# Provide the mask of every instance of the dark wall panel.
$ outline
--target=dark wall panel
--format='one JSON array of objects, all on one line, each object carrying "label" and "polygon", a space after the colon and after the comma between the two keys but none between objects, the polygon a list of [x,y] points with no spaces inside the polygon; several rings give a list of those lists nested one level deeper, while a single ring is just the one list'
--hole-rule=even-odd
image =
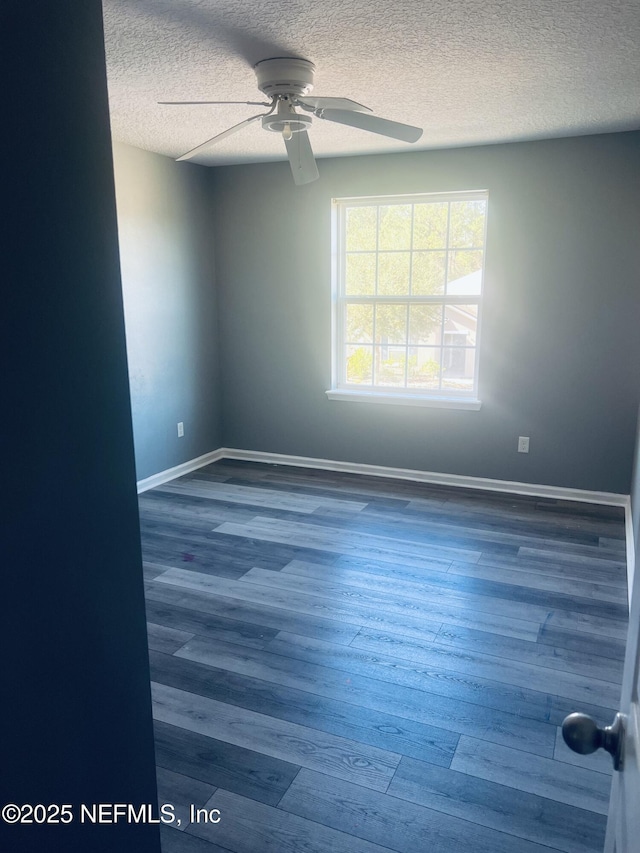
[{"label": "dark wall panel", "polygon": [[160,850],[157,826],[80,824],[79,803],[153,803],[156,796],[148,664],[134,465],[103,44],[101,3],[97,0],[31,4],[9,0],[0,9],[1,65],[6,88],[2,110],[8,119],[0,143],[2,158],[2,363],[3,367],[2,470],[3,503],[1,567],[3,676],[1,697],[0,796],[2,803],[73,804],[74,822],[66,826],[0,826],[0,849],[17,853],[39,851],[143,853]]}]

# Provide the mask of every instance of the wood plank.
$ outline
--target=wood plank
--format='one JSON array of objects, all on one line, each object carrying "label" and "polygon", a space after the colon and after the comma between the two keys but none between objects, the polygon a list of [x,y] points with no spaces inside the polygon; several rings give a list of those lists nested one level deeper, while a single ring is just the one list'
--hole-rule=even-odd
[{"label": "wood plank", "polygon": [[[587,544],[569,541],[564,537],[555,541],[540,539],[538,544],[534,545],[523,542],[521,546],[538,550],[546,557],[536,556],[535,559],[549,559],[553,560],[557,558],[578,562],[582,559],[588,562],[594,559],[600,564],[606,567],[607,562],[614,564],[611,568],[626,567],[626,558],[625,549],[613,548],[603,546],[602,542],[606,540],[602,537],[596,537],[596,542]],[[608,539],[605,541],[614,542],[618,540]]]},{"label": "wood plank", "polygon": [[617,552],[623,555],[624,560],[626,557],[626,542],[624,537],[619,538],[603,537],[599,537],[599,541],[598,544],[600,548]]},{"label": "wood plank", "polygon": [[610,519],[613,521],[622,522],[624,518],[624,509],[622,506],[599,504],[574,500],[556,499],[558,500],[544,499],[545,509],[551,512],[556,512],[560,515],[567,516],[581,517],[587,520],[594,518],[599,519]]},{"label": "wood plank", "polygon": [[[142,551],[144,559],[164,563],[164,571],[173,567],[181,567],[188,564],[203,573],[207,573],[231,579],[237,579],[256,563],[255,557],[245,558],[241,555],[228,556],[224,553],[221,559],[213,552],[213,548],[209,545],[203,545],[194,549],[186,543],[173,543],[167,546],[166,542],[150,541],[143,529],[141,532],[144,542]],[[263,561],[269,568],[279,563]],[[151,580],[158,576],[157,572],[154,578],[145,577],[146,580]]]},{"label": "wood plank", "polygon": [[451,560],[432,557],[426,558],[420,566],[410,566],[399,558],[391,562],[387,560],[378,560],[371,556],[361,557],[353,554],[343,555],[337,553],[332,561],[327,560],[326,555],[320,560],[316,554],[309,558],[296,557],[292,559],[317,564],[327,564],[362,571],[370,571],[376,574],[383,574],[390,577],[396,573],[399,578],[403,577],[408,579],[426,577],[432,573],[435,578],[446,578]]},{"label": "wood plank", "polygon": [[[498,602],[495,609],[504,613],[487,612],[461,600],[452,600],[445,595],[437,596],[404,596],[402,589],[394,593],[392,586],[381,592],[374,589],[326,580],[322,581],[309,577],[301,577],[295,574],[253,568],[240,579],[240,584],[247,583],[329,599],[333,602],[346,602],[374,609],[380,614],[416,617],[431,623],[444,623],[474,627],[501,634],[535,640],[541,623],[549,618],[549,610],[524,606],[521,611],[515,603],[513,616],[504,615],[508,608]],[[521,614],[527,613],[528,619]]]},{"label": "wood plank", "polygon": [[605,816],[543,797],[452,770],[436,767],[426,762],[403,757],[389,788],[388,794],[521,838],[567,853],[602,853],[606,824]]},{"label": "wood plank", "polygon": [[148,643],[149,647],[158,651],[171,654],[179,648],[195,635],[191,633],[151,622],[147,622],[147,629]]},{"label": "wood plank", "polygon": [[389,477],[373,476],[311,468],[307,468],[260,462],[248,462],[229,459],[215,463],[214,469],[200,469],[191,475],[196,478],[217,477],[223,475],[226,482],[253,484],[267,484],[271,487],[280,486],[289,490],[297,488],[319,490],[327,489],[351,494],[356,493],[362,495],[362,500],[375,499],[382,499],[407,503],[412,496],[435,501],[442,503],[451,497],[451,487]]},{"label": "wood plank", "polygon": [[428,600],[441,599],[456,606],[470,606],[477,611],[494,613],[538,621],[544,621],[551,610],[597,616],[603,618],[626,621],[628,617],[628,606],[626,600],[614,603],[581,597],[574,591],[570,594],[524,588],[520,586],[493,581],[462,578],[448,573],[414,570],[399,570],[397,566],[393,575],[385,570],[385,565],[369,566],[362,570],[336,565],[324,565],[294,559],[280,570],[282,575],[294,574],[323,582],[337,582],[385,593],[391,592],[400,596]]},{"label": "wood plank", "polygon": [[[617,536],[624,530],[624,523],[622,518],[605,518],[601,515],[588,517],[575,512],[564,514],[558,511],[558,502],[541,502],[529,497],[519,501],[515,495],[509,496],[499,493],[478,492],[457,494],[463,490],[456,490],[456,495],[449,491],[448,496],[441,509],[431,509],[427,503],[423,508],[421,499],[412,500],[406,508],[410,511],[419,511],[423,509],[431,514],[436,515],[441,512],[464,523],[471,519],[487,524],[495,523],[497,516],[504,527],[517,526],[524,532],[545,530],[548,536],[557,533],[584,541],[583,537],[596,536]],[[598,507],[599,514],[604,507]]]},{"label": "wood plank", "polygon": [[546,624],[541,627],[538,639],[538,643],[571,650],[576,650],[586,654],[590,654],[608,657],[620,662],[624,660],[625,652],[625,643],[623,639],[581,632],[571,629],[563,629]]},{"label": "wood plank", "polygon": [[394,685],[362,675],[345,673],[322,665],[300,661],[276,654],[195,638],[179,651],[178,656],[245,675],[340,700],[359,706],[388,713],[460,734],[469,733],[496,743],[503,743],[528,752],[552,756],[555,740],[555,725],[529,719],[525,726],[516,715],[456,699],[452,699],[401,685]]},{"label": "wood plank", "polygon": [[180,588],[197,590],[204,594],[236,598],[244,602],[250,602],[311,615],[359,626],[366,625],[373,625],[428,640],[434,639],[440,627],[441,622],[431,622],[418,617],[380,614],[376,609],[356,604],[338,603],[318,596],[298,594],[289,591],[223,579],[181,569],[171,569],[158,577],[153,584],[170,584]]},{"label": "wood plank", "polygon": [[442,546],[431,546],[427,543],[410,544],[399,539],[352,532],[346,529],[323,527],[262,517],[258,517],[250,523],[240,524],[225,522],[215,529],[218,533],[269,542],[277,542],[344,554],[352,553],[360,557],[373,557],[374,559],[399,560],[408,565],[422,566],[426,558],[433,557],[445,559],[475,562],[480,558],[481,552]]},{"label": "wood plank", "polygon": [[450,768],[483,779],[500,783],[519,790],[545,797],[603,815],[607,815],[611,780],[604,774],[539,756],[526,755],[520,751],[463,736],[459,742]]},{"label": "wood plank", "polygon": [[166,535],[157,531],[150,533],[145,531],[142,524],[143,556],[145,560],[177,566],[187,563],[197,566],[199,571],[215,575],[235,577],[254,566],[266,568],[279,569],[294,559],[312,559],[323,562],[336,559],[336,555],[326,553],[319,549],[310,549],[303,546],[285,544],[276,542],[257,541],[217,534],[214,530],[199,536],[183,535],[177,529],[174,535]]},{"label": "wood plank", "polygon": [[[534,708],[539,706],[548,720],[548,703],[545,695],[549,693],[579,702],[612,707],[619,701],[620,685],[598,680],[592,676],[558,671],[532,664],[489,655],[485,653],[438,643],[424,644],[392,634],[362,629],[348,649],[362,649],[382,662],[397,660],[418,665],[417,673],[429,672],[434,668],[449,673],[457,673],[470,677],[471,690],[481,694],[483,679],[487,680],[487,701],[499,701],[502,708],[508,703],[512,708],[529,704]],[[499,690],[498,684],[511,685],[522,689],[511,694]],[[281,633],[266,647],[274,651],[274,644],[289,635]],[[490,686],[499,698],[491,699]],[[305,638],[305,645],[319,642]],[[429,682],[425,682],[425,689],[429,689]],[[484,704],[479,695],[477,701]]]},{"label": "wood plank", "polygon": [[[357,638],[347,647],[282,632],[268,644],[267,651],[388,682],[422,690],[427,693],[498,709],[528,719],[548,722],[550,717],[549,693],[562,696],[566,693],[577,694],[568,697],[571,701],[610,708],[618,699],[621,690],[618,685],[602,682],[571,673],[558,673],[535,666],[433,644],[425,645],[408,639],[406,645],[398,635],[382,634],[369,631],[362,636],[362,649]],[[401,655],[385,653],[390,644]],[[412,658],[400,657],[408,650]]]},{"label": "wood plank", "polygon": [[145,580],[152,580],[167,569],[169,566],[163,566],[152,563],[147,561],[143,561],[143,574]]},{"label": "wood plank", "polygon": [[610,638],[617,638],[623,641],[626,640],[628,628],[627,620],[617,620],[610,618],[605,618],[584,614],[569,613],[561,611],[552,611],[545,621],[546,625],[552,628],[557,628],[574,632],[589,633],[600,635]]},{"label": "wood plank", "polygon": [[[528,572],[523,568],[520,572],[481,563],[475,564],[453,562],[448,566],[430,560],[429,567],[415,568],[368,559],[360,559],[353,557],[341,557],[325,568],[329,577],[343,569],[395,579],[399,582],[419,583],[424,582],[452,590],[539,604],[547,603],[550,609],[555,608],[626,619],[628,614],[626,584],[615,586],[594,584]],[[299,564],[318,564],[318,560],[314,558],[311,562],[296,559],[281,570],[289,574],[289,566]]]},{"label": "wood plank", "polygon": [[[270,517],[322,527],[331,527],[364,535],[372,535],[396,540],[400,538],[406,544],[428,543],[430,547],[452,548],[505,557],[516,557],[519,549],[518,543],[509,541],[498,533],[492,535],[461,526],[456,528],[443,525],[439,528],[422,520],[413,520],[398,512],[386,514],[375,510],[370,506],[358,513],[357,517],[350,517],[344,513],[326,510],[322,507],[304,518],[282,511],[269,513]],[[533,539],[530,544],[538,544],[539,540]]]},{"label": "wood plank", "polygon": [[194,498],[177,502],[178,495],[155,493],[149,497],[144,497],[139,500],[142,527],[150,532],[166,533],[174,535],[181,534],[204,535],[212,530],[212,526],[231,520],[238,522],[249,522],[260,514],[262,508],[256,507],[252,509],[242,507],[241,511],[234,504],[216,503],[202,499]]},{"label": "wood plank", "polygon": [[319,509],[341,512],[358,512],[366,507],[366,503],[340,498],[314,497],[300,493],[292,495],[284,491],[235,485],[227,483],[204,483],[193,479],[189,481],[175,481],[165,484],[159,489],[160,493],[188,495],[228,503],[236,503],[256,507],[290,510],[300,514],[311,513]]},{"label": "wood plank", "polygon": [[[389,577],[380,567],[380,573],[353,570],[338,566],[325,566],[298,560],[293,560],[280,571],[281,576],[293,575],[323,584],[324,589],[332,589],[334,584],[341,584],[350,589],[354,587],[382,593],[386,598],[390,595],[420,601],[439,602],[456,607],[470,607],[476,612],[493,613],[533,621],[545,621],[550,608],[543,606],[529,605],[495,597],[468,592],[455,585],[455,581],[449,585],[447,576],[436,580],[430,574],[421,579],[419,571],[413,572],[412,579],[395,576]],[[243,580],[260,575],[253,569],[243,576]]]},{"label": "wood plank", "polygon": [[[316,482],[304,475],[298,479],[286,477],[276,479],[272,477],[255,479],[244,476],[229,477],[225,482],[233,485],[248,486],[253,486],[257,483],[275,490],[279,490],[292,494],[302,494],[314,497],[322,497],[342,499],[347,495],[348,499],[366,503],[367,509],[373,506],[403,510],[409,503],[409,498],[405,496],[396,488],[390,491],[380,490],[376,487],[371,487],[366,481],[370,478],[361,478],[351,484],[338,478],[331,478],[321,482]],[[446,502],[440,497],[433,497],[425,500],[430,501],[432,506],[440,506]],[[194,471],[194,477],[198,479],[204,479],[206,475]]]},{"label": "wood plank", "polygon": [[[150,656],[151,676],[154,681],[250,710],[255,711],[399,754],[414,756],[444,766],[449,766],[458,740],[458,735],[444,729],[364,707],[256,678],[230,672],[214,666],[152,652]],[[222,780],[215,783],[220,787],[245,795],[244,791]]]},{"label": "wood plank", "polygon": [[158,767],[156,772],[158,792],[158,804],[159,812],[162,816],[162,805],[167,804],[173,806],[172,814],[175,820],[169,826],[183,832],[190,821],[190,806],[202,807],[216,790],[214,786],[162,767]]},{"label": "wood plank", "polygon": [[400,759],[399,755],[373,747],[369,747],[349,740],[243,709],[160,684],[152,681],[153,714],[155,719],[240,746],[249,747],[259,752],[340,778],[356,782],[374,790],[386,790]]},{"label": "wood plank", "polygon": [[[567,715],[576,711],[577,707],[575,701],[549,694],[549,722],[553,725],[557,726],[561,725]],[[579,710],[591,716],[602,725],[608,725],[612,720],[615,715],[615,709],[584,703],[580,703]]]},{"label": "wood plank", "polygon": [[544,667],[566,673],[572,673],[607,682],[619,686],[622,681],[622,662],[606,657],[580,651],[551,646],[541,643],[515,639],[472,629],[443,625],[435,641],[459,648]]},{"label": "wood plank", "polygon": [[[335,581],[382,591],[394,590],[399,594],[417,598],[440,596],[458,605],[469,604],[476,610],[518,616],[525,619],[545,619],[551,610],[564,614],[581,614],[624,623],[628,622],[628,606],[626,595],[618,601],[593,598],[597,591],[591,587],[582,588],[575,582],[568,583],[565,591],[537,589],[535,576],[532,586],[501,581],[473,578],[435,571],[413,570],[395,566],[389,569],[383,564],[368,564],[360,567],[343,565],[340,561],[330,565],[294,560],[281,569],[282,574],[295,574],[320,580]],[[512,573],[524,581],[524,573]]]},{"label": "wood plank", "polygon": [[178,637],[185,636],[185,639],[173,648],[160,648],[156,645],[149,645],[159,651],[166,651],[171,654],[196,634],[256,648],[264,648],[278,633],[276,629],[205,613],[162,603],[148,598],[147,603],[147,617],[164,626],[163,631],[172,631],[178,641]]},{"label": "wood plank", "polygon": [[617,554],[612,560],[610,555],[605,555],[599,552],[592,556],[584,554],[567,553],[559,549],[537,548],[521,546],[517,556],[541,562],[549,562],[555,564],[577,565],[582,568],[586,566],[609,572],[615,577],[623,577],[626,572],[626,559]]},{"label": "wood plank", "polygon": [[188,833],[182,833],[174,828],[161,826],[160,831],[162,853],[233,853],[227,848],[223,848],[216,844],[196,837]]},{"label": "wood plank", "polygon": [[307,614],[299,615],[292,611],[271,606],[256,604],[222,596],[202,595],[195,591],[164,583],[157,584],[151,583],[146,585],[145,592],[147,600],[155,601],[186,609],[244,622],[252,622],[257,626],[262,626],[280,630],[289,630],[293,632],[330,640],[331,642],[347,644],[358,634],[359,626]]},{"label": "wood plank", "polygon": [[522,546],[555,549],[562,553],[582,554],[620,561],[620,551],[613,549],[603,550],[599,546],[599,536],[581,531],[569,531],[565,528],[550,531],[548,525],[507,519],[502,516],[479,515],[457,510],[451,501],[435,512],[430,506],[428,511],[417,511],[409,507],[382,507],[374,503],[367,504],[360,514],[360,520],[372,521],[383,529],[392,526],[401,529],[405,533],[419,534],[433,539],[450,538],[455,541],[475,542],[480,550],[485,551],[481,543],[485,543],[489,551],[494,545],[513,546],[503,552],[515,554]]},{"label": "wood plank", "polygon": [[203,477],[243,478],[252,482],[280,483],[288,487],[298,484],[308,487],[324,488],[329,487],[350,490],[354,488],[372,496],[400,497],[431,501],[438,496],[442,504],[460,508],[467,512],[482,513],[499,511],[501,515],[523,515],[524,520],[531,520],[532,516],[540,516],[547,524],[554,523],[565,526],[574,523],[581,529],[587,529],[598,522],[619,528],[623,525],[624,513],[620,507],[606,507],[556,499],[463,488],[431,483],[356,474],[259,462],[226,459],[195,472],[190,476]]},{"label": "wood plank", "polygon": [[182,774],[206,784],[213,789],[220,787],[267,804],[276,805],[299,771],[299,766],[258,752],[155,720],[154,725],[157,767]]},{"label": "wood plank", "polygon": [[406,853],[427,850],[431,853],[447,853],[468,849],[469,841],[473,838],[473,849],[479,853],[549,853],[548,848],[463,819],[385,794],[372,793],[358,786],[332,780],[318,773],[301,770],[280,803],[279,808],[341,831],[350,831],[369,841],[376,841],[390,850]]},{"label": "wood plank", "polygon": [[320,824],[219,789],[208,802],[206,808],[219,810],[224,818],[217,825],[207,824],[191,824],[186,832],[228,847],[235,853],[308,853],[390,853],[389,849],[357,838],[352,834],[331,829]]},{"label": "wood plank", "polygon": [[624,605],[627,600],[626,584],[619,580],[609,583],[599,583],[572,578],[566,578],[535,572],[527,572],[526,568],[498,566],[481,562],[475,564],[454,562],[449,569],[449,574],[482,580],[493,581],[512,586],[521,586],[532,589],[576,596],[585,599],[590,598]]},{"label": "wood plank", "polygon": [[[545,561],[519,556],[514,558],[489,555],[487,557],[481,556],[477,562],[487,565],[507,568],[529,573],[534,573],[579,581],[584,581],[599,584],[609,584],[619,587],[626,587],[626,572],[616,566],[613,570],[609,567],[593,566],[578,562]],[[450,571],[456,571],[453,567]],[[466,561],[455,561],[458,563]]]}]

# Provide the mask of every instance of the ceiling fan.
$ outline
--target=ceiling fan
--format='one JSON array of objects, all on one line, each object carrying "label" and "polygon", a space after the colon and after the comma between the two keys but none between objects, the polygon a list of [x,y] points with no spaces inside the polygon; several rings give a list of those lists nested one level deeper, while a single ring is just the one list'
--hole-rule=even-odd
[{"label": "ceiling fan", "polygon": [[318,179],[319,174],[307,132],[312,123],[312,117],[296,110],[301,109],[318,118],[358,128],[410,143],[416,142],[423,134],[420,128],[374,116],[368,107],[346,98],[311,96],[315,66],[309,60],[279,57],[260,61],[255,66],[258,87],[269,101],[164,101],[158,103],[175,105],[216,104],[242,104],[269,107],[267,112],[255,115],[216,135],[177,158],[181,161],[189,159],[262,118],[262,129],[282,133],[295,184],[302,185]]}]

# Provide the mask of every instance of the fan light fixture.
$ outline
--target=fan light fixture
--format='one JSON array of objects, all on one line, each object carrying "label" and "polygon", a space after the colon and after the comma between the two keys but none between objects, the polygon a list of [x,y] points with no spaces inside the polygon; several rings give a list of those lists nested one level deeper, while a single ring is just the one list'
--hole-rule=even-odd
[{"label": "fan light fixture", "polygon": [[202,101],[158,102],[171,105],[240,104],[269,107],[268,112],[255,115],[220,133],[177,158],[179,160],[187,160],[260,119],[263,129],[280,133],[284,140],[295,183],[299,185],[315,181],[319,176],[307,132],[312,123],[312,117],[297,112],[296,108],[312,113],[315,117],[368,131],[410,143],[416,142],[422,136],[422,129],[372,115],[369,108],[347,98],[309,96],[313,86],[315,66],[306,59],[279,57],[259,61],[254,68],[259,90],[271,100],[264,102]]},{"label": "fan light fixture", "polygon": [[276,96],[277,100],[276,112],[273,114],[268,114],[262,118],[262,127],[270,131],[282,133],[285,140],[290,139],[293,133],[305,131],[311,126],[312,120],[310,116],[299,114],[295,112],[295,108],[291,102],[289,96],[280,96]]}]

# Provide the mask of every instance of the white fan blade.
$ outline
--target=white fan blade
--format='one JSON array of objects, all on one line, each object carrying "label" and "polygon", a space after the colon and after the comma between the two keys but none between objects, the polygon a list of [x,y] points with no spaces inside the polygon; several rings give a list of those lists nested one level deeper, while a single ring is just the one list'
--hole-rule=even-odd
[{"label": "white fan blade", "polygon": [[179,161],[188,160],[196,154],[204,149],[221,141],[261,118],[267,114],[260,114],[249,118],[204,142],[176,159]]},{"label": "white fan blade", "polygon": [[316,114],[320,118],[354,127],[411,143],[416,141],[421,137],[423,132],[421,128],[416,127],[381,118],[376,116],[348,110],[330,109],[319,109]]},{"label": "white fan blade", "polygon": [[224,105],[228,104],[245,105],[251,105],[270,106],[270,102],[247,102],[225,101],[161,101],[163,102],[156,102],[161,105]]},{"label": "white fan blade", "polygon": [[295,185],[301,185],[315,181],[319,178],[319,174],[309,139],[307,131],[303,130],[292,134],[290,139],[285,139],[285,143],[294,180]]},{"label": "white fan blade", "polygon": [[314,109],[336,109],[366,112],[371,112],[371,109],[350,99],[345,98],[325,97],[315,97],[305,96],[298,100],[299,104],[304,107],[308,106]]}]

